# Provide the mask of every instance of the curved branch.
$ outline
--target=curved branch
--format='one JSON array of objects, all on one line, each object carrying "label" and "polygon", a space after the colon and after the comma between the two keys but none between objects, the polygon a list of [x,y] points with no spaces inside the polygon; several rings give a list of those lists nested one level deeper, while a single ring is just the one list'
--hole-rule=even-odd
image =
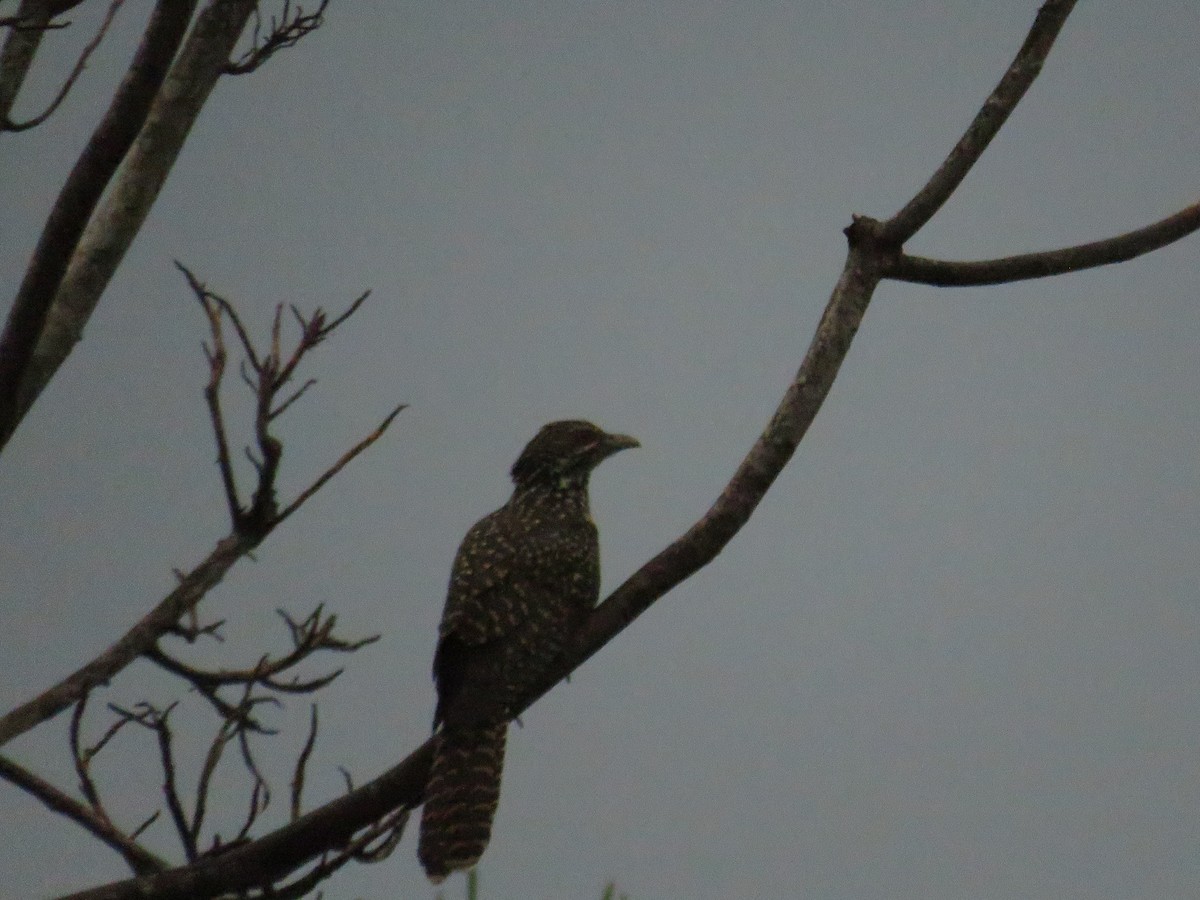
[{"label": "curved branch", "polygon": [[880,265],[885,256],[878,222],[859,217],[846,231],[851,244],[850,253],[801,365],[768,424],[725,488],[703,517],[684,534],[641,567],[595,609],[581,635],[579,650],[570,667],[577,668],[651,606],[655,601],[715,558],[747,521],[792,456],[826,398],[856,334],[881,275]]},{"label": "curved branch", "polygon": [[1055,250],[980,261],[946,261],[899,254],[887,267],[885,277],[894,280],[938,286],[972,286],[998,284],[1052,276],[1130,260],[1172,243],[1200,229],[1200,201],[1151,225],[1107,239]]},{"label": "curved branch", "polygon": [[928,222],[954,192],[985,150],[1038,75],[1046,58],[1074,5],[1074,0],[1049,0],[1039,10],[1034,23],[1016,56],[959,141],[926,184],[885,226],[884,239],[898,248]]},{"label": "curved branch", "polygon": [[47,2],[47,0],[22,0],[16,14],[3,23],[10,30],[0,54],[0,122],[7,121],[45,32],[55,26],[49,22],[63,4]]},{"label": "curved branch", "polygon": [[46,222],[0,338],[0,448],[7,442],[20,420],[19,388],[41,335],[49,310],[86,226],[104,190],[141,129],[189,23],[196,0],[185,2],[159,0],[150,18],[140,46],[110,106],[69,175]]},{"label": "curved branch", "polygon": [[0,121],[0,131],[20,132],[32,129],[46,121],[57,109],[68,95],[82,73],[90,57],[102,42],[118,10],[123,4],[125,0],[111,0],[109,9],[92,41],[82,50],[74,66],[55,97],[41,113],[23,122],[13,122],[6,113]]}]

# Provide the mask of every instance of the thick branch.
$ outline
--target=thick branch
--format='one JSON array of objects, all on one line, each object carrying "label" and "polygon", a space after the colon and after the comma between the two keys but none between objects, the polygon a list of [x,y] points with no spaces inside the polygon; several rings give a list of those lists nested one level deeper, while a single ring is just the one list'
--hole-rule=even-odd
[{"label": "thick branch", "polygon": [[62,792],[53,785],[8,759],[0,755],[0,777],[33,796],[49,809],[66,817],[80,825],[102,842],[120,854],[136,873],[160,872],[167,868],[167,863],[140,846],[95,812]]},{"label": "thick branch", "polygon": [[1143,228],[1107,239],[1055,250],[982,261],[945,261],[900,254],[894,258],[886,270],[885,278],[937,286],[974,286],[1005,283],[1052,276],[1130,260],[1172,243],[1200,229],[1200,202]]},{"label": "thick branch", "polygon": [[[191,128],[255,5],[254,0],[213,0],[199,14],[120,169],[84,231],[55,296],[32,358],[28,361],[19,388],[13,425],[25,414],[83,334],[83,329],[100,297],[151,208]],[[176,13],[180,7],[194,8],[194,0],[164,3]]]},{"label": "thick branch", "polygon": [[1049,0],[1040,9],[1033,25],[1012,63],[954,148],[922,189],[885,225],[884,240],[898,248],[928,222],[954,192],[985,150],[1038,75],[1046,58],[1074,5],[1074,0]]},{"label": "thick branch", "polygon": [[108,110],[74,166],[48,218],[0,338],[0,448],[6,443],[20,421],[19,387],[41,335],[50,308],[89,218],[115,171],[140,130],[189,23],[196,0],[158,0],[136,55]]}]

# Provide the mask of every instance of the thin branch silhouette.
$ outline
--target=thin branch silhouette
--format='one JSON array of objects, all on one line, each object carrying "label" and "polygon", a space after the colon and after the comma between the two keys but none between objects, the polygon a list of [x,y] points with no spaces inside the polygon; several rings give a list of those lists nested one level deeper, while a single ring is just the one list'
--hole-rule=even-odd
[{"label": "thin branch silhouette", "polygon": [[180,622],[241,558],[246,556],[355,458],[382,437],[405,404],[396,406],[370,434],[360,440],[296,496],[281,512],[277,510],[274,484],[283,443],[269,431],[276,394],[286,386],[300,360],[361,307],[367,295],[357,298],[346,312],[328,321],[319,308],[308,319],[286,363],[278,346],[278,325],[272,325],[272,352],[264,355],[255,345],[228,301],[210,292],[183,264],[177,264],[205,311],[214,343],[205,349],[210,369],[205,396],[218,394],[225,363],[218,308],[232,319],[255,375],[252,384],[257,396],[253,430],[260,450],[274,454],[274,465],[262,464],[250,504],[241,501],[229,461],[228,431],[218,400],[210,401],[210,416],[218,448],[218,464],[233,526],[231,533],[220,539],[204,561],[187,573],[177,573],[179,584],[136,624],[103,653],[54,686],[0,718],[0,746],[68,708],[94,688],[104,684],[140,656],[150,653],[162,636],[179,630]]},{"label": "thin branch silhouette", "polygon": [[1069,247],[990,260],[970,261],[946,261],[899,254],[888,266],[886,277],[894,280],[945,287],[991,285],[1053,276],[1126,261],[1159,249],[1200,229],[1200,201],[1170,216],[1142,228],[1106,239]]},{"label": "thin branch silhouette", "polygon": [[[82,50],[73,68],[55,96],[42,113],[22,122],[14,122],[6,118],[0,119],[0,131],[20,132],[34,128],[46,121],[58,108],[70,92],[84,70],[89,59],[102,42],[117,12],[126,0],[111,0],[109,8],[93,39]],[[65,25],[56,26],[49,24],[44,28],[65,27]]]}]

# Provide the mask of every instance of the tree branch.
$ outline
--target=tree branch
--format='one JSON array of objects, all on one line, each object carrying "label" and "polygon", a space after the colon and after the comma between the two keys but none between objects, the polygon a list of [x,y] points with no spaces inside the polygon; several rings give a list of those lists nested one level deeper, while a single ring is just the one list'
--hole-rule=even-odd
[{"label": "tree branch", "polygon": [[407,404],[399,404],[384,418],[377,428],[344,454],[310,486],[299,494],[293,502],[279,512],[274,521],[277,526],[293,514],[319,490],[342,470],[351,461],[380,438],[386,431],[396,416],[407,407]]},{"label": "tree branch", "polygon": [[[241,509],[225,462],[221,473],[233,517],[233,531],[220,541],[202,564],[181,578],[178,586],[135,626],[98,657],[55,686],[0,718],[0,746],[82,699],[93,688],[108,681],[139,656],[151,654],[159,637],[177,629],[179,619],[189,612],[240,558],[248,554],[288,517],[361,452],[380,438],[403,406],[395,408],[376,429],[347,452],[295,498],[282,513],[275,513],[274,500],[276,466],[261,468],[254,503],[248,511]],[[284,383],[279,377],[278,327],[272,327],[273,347],[269,359],[255,352],[253,344],[229,303],[203,288],[187,269],[181,266],[213,322],[216,315],[207,304],[217,303],[232,316],[249,357],[254,363],[259,380],[253,386],[257,396],[255,430],[261,447],[276,446],[276,463],[283,444],[267,432],[265,422],[277,391]],[[307,323],[291,359],[289,373],[304,354],[326,338],[332,329],[346,321],[349,312],[327,325],[319,309]],[[348,649],[351,645],[331,637],[332,617],[321,621],[319,612],[305,622],[311,625],[307,639],[320,645],[320,649]],[[213,424],[220,445],[224,446],[224,426],[217,407]],[[362,297],[352,305],[350,313],[361,307]],[[212,359],[218,350],[209,351],[210,366],[216,366]],[[213,341],[220,341],[218,328]]]},{"label": "tree branch", "polygon": [[22,0],[16,14],[4,23],[10,30],[0,54],[0,121],[8,121],[13,106],[27,75],[45,31],[62,26],[50,23],[50,19],[64,9],[77,5],[81,0],[69,3],[51,2],[47,0]]},{"label": "tree branch", "polygon": [[238,75],[253,72],[279,51],[295,46],[302,38],[319,28],[323,23],[323,15],[330,0],[321,0],[315,12],[307,15],[298,4],[293,16],[290,0],[284,0],[283,8],[278,19],[272,17],[269,32],[263,37],[261,16],[256,6],[254,14],[255,24],[251,48],[236,62],[226,63],[224,74]]},{"label": "tree branch", "polygon": [[900,254],[893,259],[886,270],[885,278],[935,286],[972,286],[998,284],[1052,276],[1130,260],[1172,243],[1200,229],[1200,203],[1196,203],[1151,225],[1107,239],[1060,249],[981,261],[946,261]]},{"label": "tree branch", "polygon": [[[185,680],[210,703],[221,718],[235,720],[244,728],[266,734],[275,733],[261,724],[253,714],[254,707],[264,703],[279,703],[278,699],[270,695],[253,694],[253,689],[259,687],[277,694],[302,694],[315,693],[333,682],[344,671],[339,668],[317,677],[304,679],[294,673],[287,681],[280,677],[321,651],[352,653],[378,640],[378,635],[356,640],[345,640],[334,635],[336,615],[323,616],[323,604],[301,622],[296,622],[282,609],[277,611],[289,628],[293,646],[291,651],[276,658],[264,654],[251,668],[207,670],[194,667],[168,654],[157,644],[147,649],[143,655],[164,670]],[[236,706],[220,696],[220,689],[238,686],[248,689],[246,695]]]},{"label": "tree branch", "polygon": [[204,898],[272,883],[333,848],[349,846],[357,834],[390,814],[399,814],[420,804],[432,757],[434,739],[429,739],[397,766],[375,780],[252,842],[233,848],[217,856],[203,858],[192,864],[162,873],[114,883],[83,891],[62,900],[175,900],[180,897]]},{"label": "tree branch", "polygon": [[1040,9],[1033,25],[1012,63],[954,148],[926,184],[886,225],[883,240],[898,248],[928,222],[954,192],[993,139],[1040,72],[1043,64],[1074,5],[1074,0],[1049,0]]},{"label": "tree branch", "polygon": [[[203,390],[218,451],[218,464],[231,524],[236,530],[241,512],[241,507],[220,400],[220,388],[227,362],[227,355],[221,318],[223,310],[221,304],[210,302],[207,288],[197,280],[191,271],[176,260],[175,265],[183,273],[209,321],[211,344],[203,344],[210,369],[210,377]],[[234,322],[240,330],[240,324],[235,315]]]},{"label": "tree branch", "polygon": [[[748,520],[792,456],[821,408],[845,359],[879,282],[898,265],[900,245],[940,209],[1034,80],[1073,3],[1051,1],[1043,7],[1019,55],[958,145],[926,186],[891,220],[885,223],[858,216],[846,231],[850,246],[847,260],[801,364],[767,425],[714,503],[697,523],[633,574],[592,612],[566,665],[523,705],[524,709],[628,626],[655,601],[715,558]],[[350,845],[364,829],[375,828],[386,815],[401,815],[421,802],[436,739],[431,737],[400,763],[371,782],[254,841],[174,870],[98,887],[71,896],[70,900],[146,900],[184,896],[205,897],[271,885],[322,854]]]},{"label": "tree branch", "polygon": [[0,338],[0,449],[6,444],[21,419],[18,396],[21,384],[40,337],[49,311],[88,220],[110,180],[140,130],[189,23],[196,0],[158,0],[138,50],[110,106],[69,175],[46,222]]},{"label": "tree branch", "polygon": [[[684,534],[639,569],[595,609],[584,626],[568,662],[521,706],[527,707],[616,636],[663,595],[714,559],[746,522],[792,456],[828,394],[878,285],[904,238],[927,220],[956,186],[1033,79],[1072,4],[1050,2],[1041,12],[1017,59],[954,152],[922,192],[887,224],[860,216],[845,230],[850,246],[846,262],[799,369],[762,434],[706,514]],[[144,878],[107,885],[73,895],[69,900],[147,900],[185,895],[201,897],[273,883],[319,855],[349,842],[357,832],[396,810],[415,808],[422,800],[436,738],[431,738],[396,766],[373,781],[271,833],[220,857]]]},{"label": "tree branch", "polygon": [[67,795],[51,784],[4,756],[0,756],[0,777],[34,797],[50,810],[60,814],[77,823],[98,839],[121,855],[135,873],[142,874],[165,871],[168,866],[166,862],[143,848],[116,828],[105,818]]},{"label": "tree branch", "polygon": [[[878,223],[861,219],[847,230],[852,245],[845,267],[802,364],[771,421],[731,481],[702,520],[633,575],[592,613],[568,669],[558,673],[537,696],[581,664],[657,599],[715,557],[749,517],[792,454],[821,406],[845,357],[879,278]],[[395,810],[414,808],[422,799],[434,742],[432,738],[393,769],[364,786],[243,847],[234,848],[221,857],[135,881],[121,882],[73,895],[73,900],[126,900],[186,896],[205,897],[274,882],[324,852],[347,845],[358,832]],[[531,695],[525,708],[537,698]]]},{"label": "tree branch", "polygon": [[[32,356],[23,367],[11,427],[15,428],[83,334],[83,329],[104,290],[152,206],[192,126],[255,5],[254,0],[211,0],[198,16],[147,115],[121,167],[77,242],[64,275],[55,280],[59,285]],[[163,4],[177,14],[182,6],[193,7],[195,0],[169,0]]]},{"label": "tree branch", "polygon": [[46,121],[62,103],[82,73],[91,55],[98,47],[103,40],[118,10],[123,4],[125,0],[111,0],[108,11],[92,41],[82,50],[74,66],[55,97],[41,114],[20,123],[13,122],[9,117],[7,111],[0,120],[0,131],[20,132],[34,128]]},{"label": "tree branch", "polygon": [[172,628],[178,619],[197,604],[208,591],[221,581],[227,571],[254,546],[238,535],[229,535],[221,540],[202,563],[181,579],[180,584],[124,635],[99,656],[56,685],[0,718],[0,745],[22,734],[83,698],[90,690],[107,682],[152,646],[157,639]]}]

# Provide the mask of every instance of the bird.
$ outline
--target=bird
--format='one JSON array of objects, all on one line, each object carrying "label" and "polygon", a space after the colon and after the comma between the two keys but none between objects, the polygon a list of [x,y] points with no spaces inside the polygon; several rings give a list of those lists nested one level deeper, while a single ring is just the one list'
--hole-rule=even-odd
[{"label": "bird", "polygon": [[489,841],[499,799],[507,729],[529,692],[560,663],[599,597],[600,575],[598,532],[589,510],[588,478],[597,465],[619,451],[641,446],[632,436],[606,432],[587,420],[565,420],[547,423],[526,446],[510,470],[514,488],[509,501],[470,527],[454,559],[433,662],[437,699],[433,725],[437,742],[425,791],[417,855],[430,881],[438,885],[453,871],[469,869],[479,861]]}]

